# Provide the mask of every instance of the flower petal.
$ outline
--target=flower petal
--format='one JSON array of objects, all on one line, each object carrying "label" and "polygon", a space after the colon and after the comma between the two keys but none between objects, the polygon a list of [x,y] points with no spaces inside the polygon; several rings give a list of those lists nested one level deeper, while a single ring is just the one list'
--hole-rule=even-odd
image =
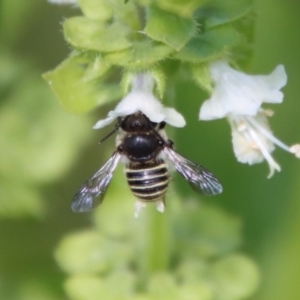
[{"label": "flower petal", "polygon": [[133,91],[126,96],[116,107],[114,111],[110,112],[110,115],[116,117],[120,116],[124,116],[132,114],[138,111],[140,111],[146,115],[152,122],[158,122],[156,123],[162,122],[165,118],[163,111],[163,107],[159,101],[152,94],[139,91]]},{"label": "flower petal", "polygon": [[182,115],[172,108],[164,107],[160,101],[153,95],[153,90],[155,82],[151,74],[147,73],[139,73],[132,77],[131,84],[131,92],[127,94],[127,96],[120,101],[113,111],[110,111],[107,118],[103,120],[98,121],[94,128],[96,129],[101,128],[109,124],[118,117],[130,115],[140,111],[150,119],[150,121],[157,123],[164,122],[176,127],[181,127],[185,126],[185,121]]},{"label": "flower petal", "polygon": [[213,82],[215,83],[215,88],[211,98],[205,101],[200,109],[199,118],[202,120],[211,120],[225,117],[231,114],[234,115],[238,115],[255,116],[258,112],[262,103],[264,102],[275,103],[280,103],[283,99],[283,93],[279,90],[287,83],[287,76],[283,66],[279,65],[270,75],[249,75],[232,69],[226,61],[218,61],[210,65],[210,70]]},{"label": "flower petal", "polygon": [[259,77],[263,77],[266,83],[267,84],[268,84],[270,89],[277,90],[283,88],[287,83],[287,75],[285,71],[285,69],[283,65],[278,65],[273,71],[270,75],[264,76],[257,76]]},{"label": "flower petal", "polygon": [[115,117],[111,117],[109,115],[106,119],[100,120],[93,126],[93,129],[99,129],[104,127],[110,124],[114,121]]},{"label": "flower petal", "polygon": [[169,124],[176,127],[181,127],[185,126],[185,121],[182,115],[172,108],[165,108],[158,99],[155,98],[151,93],[147,93],[139,91],[132,91],[120,102],[113,111],[110,111],[107,118],[103,120],[98,121],[93,128],[96,129],[101,128],[109,124],[118,117],[123,116],[129,115],[134,113],[140,111],[148,117],[152,122],[159,123],[164,121]]},{"label": "flower petal", "polygon": [[186,124],[186,122],[183,116],[179,113],[173,108],[165,107],[164,110],[165,118],[165,122],[171,125],[171,126],[178,127],[184,127]]}]

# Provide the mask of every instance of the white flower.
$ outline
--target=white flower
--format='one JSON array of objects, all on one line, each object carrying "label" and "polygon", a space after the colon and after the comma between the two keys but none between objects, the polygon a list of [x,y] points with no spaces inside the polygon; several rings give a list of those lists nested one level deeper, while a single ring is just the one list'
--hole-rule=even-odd
[{"label": "white flower", "polygon": [[209,120],[227,117],[232,129],[232,139],[235,156],[239,162],[251,164],[259,163],[266,159],[270,168],[269,178],[273,175],[275,170],[280,172],[280,167],[271,155],[276,145],[289,152],[293,153],[300,158],[300,145],[295,145],[291,147],[287,146],[275,137],[269,127],[267,117],[272,115],[271,110],[263,110],[261,107],[262,103],[282,103],[284,94],[279,90],[287,84],[287,76],[282,65],[277,66],[271,74],[267,75],[248,75],[233,69],[224,61],[218,61],[210,65],[211,78],[214,84],[214,91],[210,99],[206,100],[201,107],[199,115],[199,119],[204,120]]},{"label": "white flower", "polygon": [[182,127],[186,124],[183,116],[174,109],[168,107],[164,107],[158,99],[153,95],[154,81],[153,77],[148,73],[141,73],[136,75],[133,79],[131,92],[123,99],[117,105],[114,110],[109,112],[107,118],[102,120],[98,121],[93,128],[96,129],[102,128],[111,123],[118,117],[123,116],[129,115],[134,113],[140,111],[148,117],[151,121],[156,123],[165,122],[173,126],[178,127]]}]

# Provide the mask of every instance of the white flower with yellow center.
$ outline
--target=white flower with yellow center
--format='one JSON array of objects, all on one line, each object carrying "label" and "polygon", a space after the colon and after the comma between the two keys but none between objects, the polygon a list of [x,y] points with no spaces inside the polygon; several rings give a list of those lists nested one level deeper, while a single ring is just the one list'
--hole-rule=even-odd
[{"label": "white flower with yellow center", "polygon": [[300,155],[300,145],[295,145],[291,147],[287,146],[275,137],[269,127],[267,117],[273,114],[271,110],[263,110],[260,106],[264,103],[282,103],[284,94],[279,90],[287,84],[287,76],[282,65],[277,66],[273,72],[268,75],[249,75],[232,69],[226,61],[218,61],[210,65],[210,72],[212,80],[214,84],[214,90],[211,98],[204,102],[200,110],[199,117],[200,120],[212,120],[226,117],[231,125],[233,146],[235,155],[240,163],[247,163],[251,165],[266,160],[270,168],[269,178],[273,175],[275,170],[280,172],[280,167],[271,154],[276,145],[289,152],[294,153],[299,159]]}]

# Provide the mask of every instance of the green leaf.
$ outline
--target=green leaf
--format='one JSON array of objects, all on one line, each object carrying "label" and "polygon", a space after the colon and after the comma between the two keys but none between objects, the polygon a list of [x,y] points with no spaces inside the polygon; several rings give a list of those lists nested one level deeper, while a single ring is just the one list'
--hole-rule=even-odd
[{"label": "green leaf", "polygon": [[76,48],[80,49],[96,51],[103,52],[109,52],[122,50],[130,47],[131,45],[130,41],[127,38],[130,32],[129,28],[123,24],[116,22],[110,25],[106,25],[98,20],[94,20],[79,16],[71,18],[65,21],[63,25],[64,33],[66,39],[70,44]]},{"label": "green leaf", "polygon": [[247,68],[251,62],[253,57],[254,47],[253,48],[255,29],[255,17],[254,12],[248,14],[244,17],[240,19],[233,23],[234,28],[239,32],[240,37],[237,44],[231,50],[231,55],[241,68]]},{"label": "green leaf", "polygon": [[129,69],[133,71],[136,71],[150,68],[156,63],[168,57],[174,50],[168,46],[162,44],[152,45],[148,40],[143,42],[136,42],[132,44],[132,48],[125,50],[105,55],[106,60],[112,64],[118,65]]},{"label": "green leaf", "polygon": [[87,77],[91,76],[86,73],[89,68],[89,64],[92,62],[90,58],[82,56],[72,56],[64,61],[55,69],[43,75],[44,78],[49,84],[65,110],[75,113],[84,113],[89,111],[100,105],[107,103],[121,97],[121,88],[115,84],[106,84],[98,80],[94,80],[86,81]]},{"label": "green leaf", "polygon": [[[128,3],[125,3],[124,0],[101,0],[101,2],[104,1],[110,6],[114,13],[114,18],[127,25],[133,30],[136,31],[141,30],[140,24],[139,13],[137,13],[137,4],[132,1]],[[96,1],[100,1],[98,0],[93,0]]]},{"label": "green leaf", "polygon": [[134,30],[140,30],[140,25],[138,15],[136,9],[135,4],[131,3],[124,3],[124,0],[113,0],[115,1],[107,0],[80,0],[80,6],[85,16],[90,19],[96,19],[107,22],[113,19],[117,20],[129,26]]},{"label": "green leaf", "polygon": [[55,253],[55,258],[62,269],[69,274],[81,274],[79,273],[90,274],[101,273],[109,271],[116,266],[120,267],[125,265],[131,257],[131,249],[126,242],[115,240],[111,240],[107,238],[98,231],[93,231],[83,231],[66,236],[62,241]]},{"label": "green leaf", "polygon": [[198,300],[213,300],[215,299],[211,288],[208,286],[204,284],[198,278],[197,282],[189,283],[185,284],[180,287],[178,292],[179,296],[179,299]]},{"label": "green leaf", "polygon": [[154,7],[149,9],[147,17],[147,23],[145,28],[145,32],[148,36],[154,40],[162,42],[166,44],[174,49],[178,51],[196,34],[197,28],[196,22],[189,18],[184,18],[175,14],[164,11]]},{"label": "green leaf", "polygon": [[231,26],[227,25],[228,26],[222,26],[205,31],[207,32],[200,33],[195,37],[189,41],[183,49],[174,55],[174,58],[193,63],[200,63],[215,59],[224,55],[228,49],[234,45],[238,40],[239,36],[235,29]]},{"label": "green leaf", "polygon": [[168,273],[159,272],[152,275],[149,281],[148,286],[148,293],[156,299],[159,300],[178,300],[180,299],[176,296],[178,295],[177,284],[174,277],[170,274]]},{"label": "green leaf", "polygon": [[184,17],[192,17],[193,14],[196,9],[201,5],[202,5],[208,1],[209,0],[156,0],[155,3],[158,6],[162,9],[166,11],[174,13]]},{"label": "green leaf", "polygon": [[104,299],[110,299],[108,292],[105,285],[105,281],[101,277],[97,276],[89,275],[79,275],[68,278],[64,285],[66,292],[68,296],[71,300],[99,300],[99,298]]},{"label": "green leaf", "polygon": [[106,61],[101,55],[97,55],[99,56],[96,56],[95,60],[90,63],[87,68],[84,74],[83,79],[85,81],[90,81],[98,78],[104,76],[108,72],[111,67],[111,64]]},{"label": "green leaf", "polygon": [[246,299],[254,293],[258,287],[260,279],[259,271],[257,266],[252,260],[245,256],[240,254],[235,254],[228,257],[222,259],[216,262],[211,268],[212,276],[212,280],[214,284],[214,289],[216,293],[216,299],[221,300],[231,300]]},{"label": "green leaf", "polygon": [[79,0],[79,2],[81,9],[86,17],[90,19],[97,19],[102,21],[106,21],[110,19],[113,15],[113,11],[110,7],[109,4],[104,1],[94,0]]},{"label": "green leaf", "polygon": [[204,260],[203,258],[197,257],[193,258],[189,257],[186,258],[181,260],[175,271],[178,279],[183,285],[188,284],[192,284],[197,283],[198,285],[200,280],[203,284],[207,284],[208,274],[211,266],[209,260]]},{"label": "green leaf", "polygon": [[105,278],[98,276],[93,276],[84,274],[71,277],[66,281],[65,286],[67,293],[71,300],[97,300],[101,299],[110,300],[129,300],[133,299],[135,278],[131,272],[126,270],[126,271],[121,269],[117,271]]},{"label": "green leaf", "polygon": [[[248,299],[257,289],[259,282],[259,271],[255,263],[249,258],[241,254],[232,254],[227,257],[212,261],[208,260],[202,260],[197,257],[191,259],[188,255],[188,258],[180,263],[179,267],[176,271],[178,278],[181,283],[180,290],[181,299],[184,299],[184,293],[192,295],[195,293],[200,298],[187,298],[190,299],[199,299],[208,300],[212,299],[219,300],[231,300]],[[195,292],[197,288],[199,292]]]},{"label": "green leaf", "polygon": [[196,256],[209,257],[227,253],[234,250],[241,242],[241,222],[236,218],[228,215],[219,209],[217,208],[206,206],[201,206],[201,208],[194,207],[189,211],[186,214],[183,218],[178,218],[175,225],[174,234],[176,236],[177,246],[185,256]]},{"label": "green leaf", "polygon": [[213,0],[208,3],[200,8],[197,12],[196,16],[200,23],[204,25],[206,29],[209,28],[233,22],[243,17],[247,14],[252,11],[253,7],[253,0]]},{"label": "green leaf", "polygon": [[212,94],[213,90],[213,86],[210,73],[209,66],[207,63],[201,63],[199,64],[195,64],[191,66],[191,70],[195,81],[199,86],[210,94]]},{"label": "green leaf", "polygon": [[197,20],[202,24],[205,30],[215,28],[226,24],[231,26],[235,29],[239,36],[237,42],[230,50],[230,57],[227,59],[232,59],[241,67],[246,68],[251,61],[253,54],[253,42],[255,14],[253,7],[253,0],[234,0],[228,1],[214,0],[200,8],[197,12]]}]

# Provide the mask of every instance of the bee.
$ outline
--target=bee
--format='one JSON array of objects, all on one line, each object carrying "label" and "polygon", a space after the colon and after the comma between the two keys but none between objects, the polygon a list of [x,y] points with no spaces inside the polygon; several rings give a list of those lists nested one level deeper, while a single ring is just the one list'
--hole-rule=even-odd
[{"label": "bee", "polygon": [[189,182],[192,187],[206,195],[215,195],[222,192],[222,186],[216,177],[210,172],[201,166],[189,160],[177,153],[174,149],[174,144],[167,136],[164,129],[166,122],[157,123],[151,122],[147,116],[140,112],[139,112],[119,118],[114,130],[104,138],[101,142],[105,140],[118,130],[119,132],[116,139],[116,149],[108,161],[89,179],[84,183],[74,197],[72,203],[71,207],[74,212],[86,212],[91,210],[102,203],[103,200],[116,168],[121,161],[125,164],[125,171],[128,184],[133,194],[140,200],[146,203],[151,202],[164,201],[165,196],[170,179],[168,167],[168,163],[174,166],[179,173]]}]

